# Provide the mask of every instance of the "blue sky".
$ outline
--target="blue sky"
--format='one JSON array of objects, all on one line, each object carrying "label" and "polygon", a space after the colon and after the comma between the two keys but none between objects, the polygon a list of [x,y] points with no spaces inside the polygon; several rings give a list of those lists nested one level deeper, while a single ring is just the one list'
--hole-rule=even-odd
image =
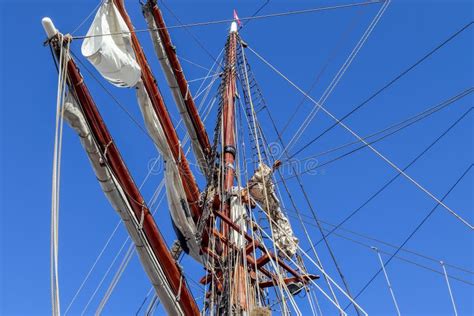
[{"label": "blue sky", "polygon": [[[57,74],[48,48],[43,47],[44,34],[39,21],[49,15],[64,34],[73,31],[96,5],[97,1],[0,1],[0,29],[2,47],[0,51],[1,139],[0,166],[0,315],[50,315],[49,263],[50,203]],[[336,117],[341,117],[472,19],[473,7],[469,1],[400,1],[392,3],[363,48],[325,104]],[[257,51],[306,91],[332,54],[336,53],[310,96],[319,98],[376,13],[379,5],[253,21],[241,32],[241,36]],[[63,312],[119,219],[102,193],[76,135],[65,127],[61,187],[60,230],[60,287]],[[367,135],[431,107],[473,85],[473,26],[459,36],[348,119],[347,124],[361,135]],[[321,219],[335,225],[393,176],[396,172],[369,150],[365,149],[319,169],[317,174],[303,176],[303,183]],[[435,203],[411,183],[401,177],[343,226],[344,228],[399,245]],[[442,196],[473,161],[472,111],[406,172],[411,175],[437,196]],[[452,308],[443,276],[394,258],[387,268],[403,315],[452,315]],[[472,232],[440,206],[405,248],[474,271]],[[136,182],[141,184],[156,153],[152,144],[84,69],[87,84]],[[473,105],[472,94],[374,146],[402,168]],[[248,58],[278,126],[283,127],[303,96],[248,51]],[[191,29],[192,33],[207,52],[182,28],[170,32],[179,55],[207,68],[213,64],[210,55],[217,56],[225,41],[228,25],[219,24]],[[235,7],[241,17],[251,15],[266,1],[205,1],[199,4],[189,1],[166,1],[167,6],[185,23],[231,18]],[[353,292],[357,292],[380,266],[372,251],[334,235],[329,240]],[[151,286],[135,256],[104,310],[107,315],[133,315]],[[125,230],[121,227],[70,311],[71,316],[80,313],[126,237]],[[395,311],[383,275],[379,276],[358,300],[371,315],[394,315]],[[474,222],[472,170],[444,201],[470,222]],[[296,157],[303,158],[353,140],[353,136],[338,126]],[[139,36],[175,122],[178,115],[154,54],[149,36],[142,32]],[[451,285],[460,315],[473,315],[473,286],[451,279]],[[310,8],[351,1],[270,1],[261,14]],[[319,113],[294,148],[300,147],[333,123],[325,114]],[[143,126],[133,91],[107,86]],[[172,243],[174,236],[164,202],[155,217],[167,241]],[[310,111],[312,105],[306,101],[283,137],[287,143]],[[146,27],[137,1],[125,1],[136,28]],[[144,185],[142,193],[148,201],[163,177],[161,172],[155,172]],[[306,214],[310,213],[296,182],[288,180],[299,210]],[[205,76],[206,70],[183,61],[187,79]],[[402,252],[401,256],[441,272],[440,264]],[[186,257],[182,263],[191,277],[200,278],[204,271]],[[318,249],[329,272],[337,279],[335,269],[322,243]],[[472,274],[448,267],[449,274],[473,283]],[[86,312],[93,313],[108,284],[109,277]],[[390,253],[393,249],[341,231],[346,236],[351,236]],[[262,114],[261,120],[269,139],[276,139],[267,118]],[[303,248],[308,248],[301,227],[293,220]],[[177,24],[170,12],[162,10],[169,26]],[[81,40],[72,44],[72,51],[79,56]],[[334,315],[334,309],[321,297],[322,306]],[[75,34],[83,36],[87,31],[89,20]],[[321,236],[312,226],[310,232],[315,240]],[[208,129],[212,132],[214,119],[210,118]],[[195,93],[199,82],[190,85]],[[323,163],[332,157],[322,157],[319,162]]]}]

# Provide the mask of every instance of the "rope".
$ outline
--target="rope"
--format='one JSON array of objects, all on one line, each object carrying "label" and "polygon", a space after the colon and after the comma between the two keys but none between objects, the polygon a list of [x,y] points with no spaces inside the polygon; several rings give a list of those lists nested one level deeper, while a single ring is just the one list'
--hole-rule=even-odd
[{"label": "rope", "polygon": [[131,237],[127,237],[121,246],[118,252],[114,258],[97,286],[83,309],[80,315],[83,316],[97,293],[101,286],[105,280],[109,273],[119,256],[126,245],[130,238]]},{"label": "rope", "polygon": [[121,220],[119,220],[119,221],[110,235],[105,244],[96,258],[94,262],[84,278],[79,287],[76,291],[64,314],[64,315],[68,315],[67,314],[70,309],[89,278],[96,266],[98,262],[101,258],[103,254],[108,247],[116,232],[120,226],[121,222]]},{"label": "rope", "polygon": [[[323,76],[330,64],[340,52],[343,46],[342,45],[354,29],[356,23],[361,15],[362,14],[357,14],[349,24],[347,29],[336,44],[330,53],[325,62],[316,76],[310,87],[307,91],[307,94],[310,94],[317,85]],[[281,129],[280,133],[283,136],[287,128],[288,128],[298,112],[304,104],[307,98],[303,97],[302,98],[291,115]]]},{"label": "rope", "polygon": [[378,249],[379,248],[373,247],[372,248],[376,253],[378,257],[380,263],[384,273],[387,284],[388,287],[392,297],[392,299],[396,308],[397,314],[398,316],[402,316],[401,315],[397,301],[390,281],[384,265],[383,262],[381,255]]},{"label": "rope", "polygon": [[[368,1],[357,3],[353,3],[340,5],[320,7],[302,10],[289,11],[270,14],[254,16],[250,17],[241,17],[240,20],[242,21],[262,19],[295,15],[326,11],[354,7],[365,6],[380,3],[384,3],[390,0],[377,0],[373,1]],[[222,24],[226,24],[230,23],[234,21],[234,19],[220,19],[222,20],[217,20],[176,25],[165,27],[169,30],[173,29],[195,27],[211,25]],[[110,36],[124,34],[129,34],[130,31],[126,32],[108,33],[86,36],[88,35],[80,36],[74,36],[73,39],[83,39],[93,37]],[[134,30],[134,33],[140,33],[152,31],[157,31],[165,28],[147,28],[145,29],[138,29]]]},{"label": "rope", "polygon": [[288,144],[286,149],[288,150],[293,144],[297,142],[309,125],[319,110],[329,97],[357,55],[380,20],[390,3],[390,0],[384,2],[364,33],[343,64],[329,85],[323,93],[321,97],[310,112]]},{"label": "rope", "polygon": [[427,189],[406,173],[401,169],[394,163],[366,141],[348,126],[340,120],[324,107],[317,102],[310,96],[306,94],[303,90],[287,77],[283,74],[254,50],[249,46],[247,47],[251,51],[268,66],[284,79],[291,85],[306,97],[323,111],[341,126],[351,134],[362,142],[369,148],[378,156],[388,164],[394,169],[400,173],[407,179],[431,198],[439,204],[441,205],[450,213],[465,225],[472,230],[474,230],[474,227],[453,210],[434,195]]},{"label": "rope", "polygon": [[96,316],[101,314],[112,293],[119,281],[135,252],[135,245],[131,242],[130,245],[125,255],[108,288],[95,313]]},{"label": "rope", "polygon": [[153,297],[155,296],[154,289],[153,285],[149,290],[145,296],[145,297],[134,315],[138,316],[141,310],[145,304],[148,299],[148,298],[153,292]]},{"label": "rope", "polygon": [[458,315],[456,306],[452,291],[449,280],[446,268],[443,261],[440,261],[440,265],[441,265],[443,270],[447,286],[452,304],[454,312],[454,315],[456,316]]},{"label": "rope", "polygon": [[105,0],[100,0],[98,4],[96,6],[81,22],[70,34],[73,35],[78,29],[82,27],[87,20],[89,20],[92,15],[97,11],[104,1]]},{"label": "rope", "polygon": [[[404,70],[382,87],[349,112],[343,116],[339,121],[343,121],[368,103],[394,84],[399,80],[409,73],[414,69],[432,56],[436,52],[458,36],[459,35],[473,24],[473,22],[469,22],[460,29],[419,59],[413,64]],[[328,132],[339,124],[336,122],[327,128],[317,136],[311,140],[293,154],[291,158],[298,154],[304,150]]]},{"label": "rope", "polygon": [[58,81],[56,107],[55,136],[53,153],[52,184],[51,207],[51,230],[50,253],[50,275],[51,291],[52,313],[55,316],[60,315],[59,269],[58,267],[59,255],[59,214],[61,159],[64,118],[64,103],[66,90],[67,76],[67,63],[69,59],[69,40],[64,47],[64,39],[62,35],[58,43],[60,52],[59,57]]}]

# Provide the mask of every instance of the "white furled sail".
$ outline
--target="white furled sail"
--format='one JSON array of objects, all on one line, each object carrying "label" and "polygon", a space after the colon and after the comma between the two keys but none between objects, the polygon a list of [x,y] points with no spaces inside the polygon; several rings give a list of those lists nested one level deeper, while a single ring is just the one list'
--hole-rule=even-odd
[{"label": "white furled sail", "polygon": [[103,159],[102,155],[83,114],[76,102],[74,98],[69,95],[65,103],[65,107],[64,118],[80,137],[81,143],[87,154],[97,178],[108,200],[119,215],[124,223],[135,245],[141,261],[148,276],[151,281],[156,292],[168,313],[172,315],[185,315],[177,301],[175,295],[172,290],[161,265],[158,261],[141,227],[140,218],[137,218],[127,198],[126,194],[110,169]]},{"label": "white furled sail", "polygon": [[237,232],[231,229],[231,239],[232,243],[236,245],[237,247],[241,248],[245,246],[245,240],[243,232],[246,232],[246,223],[248,219],[246,206],[242,200],[241,194],[242,190],[237,187],[233,187],[231,192],[230,201],[231,212],[230,213],[231,219],[235,224],[239,226],[241,231]]},{"label": "white furled sail", "polygon": [[248,183],[249,192],[252,197],[266,212],[272,222],[274,238],[277,247],[291,257],[296,253],[299,240],[295,237],[289,221],[281,209],[280,202],[276,195],[274,188],[274,184],[272,180],[273,169],[262,163],[260,163],[257,170]]},{"label": "white furled sail", "polygon": [[141,79],[137,85],[137,99],[148,131],[165,162],[165,180],[169,209],[174,226],[176,232],[184,251],[201,263],[200,249],[200,245],[196,237],[197,228],[193,220],[177,165],[174,160],[172,153],[166,140],[165,134],[159,120],[154,111],[151,101]]},{"label": "white furled sail", "polygon": [[141,76],[141,70],[135,58],[135,55],[131,43],[131,36],[126,24],[113,2],[107,0],[102,4],[97,13],[82,45],[81,50],[83,56],[87,58],[101,74],[106,80],[119,87],[132,87],[136,85]]},{"label": "white furled sail", "polygon": [[[169,87],[184,123],[187,131],[190,137],[193,152],[196,158],[196,160],[202,172],[207,175],[209,167],[204,151],[199,142],[197,132],[194,126],[191,118],[186,108],[185,101],[181,92],[176,78],[169,60],[167,56],[163,42],[157,29],[157,26],[150,11],[148,10],[144,10],[144,14],[150,31],[150,35],[152,39],[153,45]],[[192,98],[191,92],[188,90],[186,98]]]}]

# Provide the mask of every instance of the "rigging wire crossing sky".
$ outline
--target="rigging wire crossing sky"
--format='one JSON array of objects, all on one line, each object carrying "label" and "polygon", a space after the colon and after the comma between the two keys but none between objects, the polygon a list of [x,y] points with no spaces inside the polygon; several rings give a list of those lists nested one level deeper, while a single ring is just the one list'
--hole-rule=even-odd
[{"label": "rigging wire crossing sky", "polygon": [[[474,294],[472,240],[473,205],[472,186],[472,114],[473,88],[472,3],[462,0],[427,3],[406,1],[339,1],[322,3],[263,0],[258,3],[224,2],[158,1],[177,53],[212,144],[218,109],[217,87],[225,74],[223,49],[235,8],[243,25],[239,34],[245,45],[241,51],[250,73],[240,72],[236,83],[240,94],[236,111],[239,183],[246,184],[255,170],[256,152],[283,160],[275,176],[278,197],[292,225],[308,273],[321,273],[321,278],[310,282],[313,291],[288,298],[283,308],[298,304],[303,315],[322,311],[379,315],[397,314],[466,315],[474,313],[471,301]],[[85,35],[102,1],[66,1],[63,6],[46,2],[23,4],[10,1],[0,2],[0,26],[4,46],[0,53],[1,139],[0,172],[0,315],[45,315],[55,311],[71,315],[98,313],[117,315],[154,312],[157,316],[165,313],[163,302],[156,298],[127,232],[106,200],[75,133],[67,125],[63,130],[58,100],[65,99],[57,73],[40,24],[41,17],[51,16],[60,31],[73,34],[69,52],[77,63],[116,146],[157,223],[168,248],[176,240],[165,190],[165,160],[158,155],[138,107],[134,89],[118,89],[108,84],[79,52],[84,40],[131,32],[102,33],[91,36]],[[206,185],[191,149],[191,143],[148,34],[164,28],[148,26],[136,1],[124,1],[163,98],[200,190]],[[186,254],[178,259],[184,276],[182,280],[202,308],[205,287],[198,282],[207,272]],[[272,221],[266,225],[258,221],[262,208],[257,207],[249,214],[256,224],[254,233],[268,234]],[[262,99],[254,99],[251,112],[245,113],[246,95],[257,83]],[[278,297],[270,302],[274,314],[281,314]],[[256,134],[254,149],[247,131]],[[287,286],[276,291],[287,296]],[[57,70],[65,71],[61,57]],[[301,263],[285,258],[295,267]]]}]

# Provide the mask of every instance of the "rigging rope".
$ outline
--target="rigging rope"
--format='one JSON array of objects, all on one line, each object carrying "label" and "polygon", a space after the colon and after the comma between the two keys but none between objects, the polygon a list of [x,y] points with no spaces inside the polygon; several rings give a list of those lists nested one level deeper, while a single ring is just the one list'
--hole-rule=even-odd
[{"label": "rigging rope", "polygon": [[[343,45],[342,45],[354,29],[356,23],[359,19],[361,15],[360,13],[356,15],[348,26],[348,29],[343,34],[330,53],[325,62],[316,76],[310,87],[307,91],[307,94],[310,94],[317,85],[331,63],[339,53],[341,50]],[[283,136],[287,128],[288,128],[298,112],[304,104],[307,99],[303,96],[293,112],[290,116],[287,121],[280,130],[280,134]]]},{"label": "rigging rope", "polygon": [[373,247],[372,248],[376,253],[382,268],[384,273],[387,284],[388,287],[392,297],[397,313],[398,316],[402,316],[401,315],[397,301],[390,281],[384,265],[383,262],[381,255],[378,249],[379,248]]},{"label": "rigging rope", "polygon": [[298,140],[302,135],[309,125],[315,116],[326,102],[329,97],[361,49],[362,48],[372,32],[375,28],[386,10],[390,4],[390,0],[386,0],[381,7],[377,13],[374,17],[364,33],[345,61],[336,74],[333,78],[331,82],[322,95],[318,101],[310,112],[306,117],[295,134],[291,139],[287,145],[285,151],[290,149]]},{"label": "rigging rope", "polygon": [[[423,219],[415,228],[403,242],[390,257],[384,264],[385,268],[391,261],[400,251],[405,245],[415,234],[431,216],[441,203],[437,203]],[[447,192],[442,198],[441,201],[445,199],[451,192],[469,172],[474,164],[470,164],[464,172],[451,187]],[[383,269],[379,269],[372,277],[363,287],[356,296],[356,298],[360,296],[380,273]],[[350,306],[348,305],[345,309],[346,309]]]},{"label": "rigging rope", "polygon": [[454,312],[454,315],[456,316],[458,315],[456,306],[454,298],[450,284],[446,268],[443,261],[440,261],[440,265],[441,265],[443,270],[447,286],[452,304]]},{"label": "rigging rope", "polygon": [[418,182],[402,170],[397,165],[375,148],[366,141],[347,125],[341,121],[323,106],[321,105],[310,96],[306,94],[303,90],[271,64],[253,49],[248,45],[248,49],[252,52],[261,60],[268,66],[297,90],[304,95],[330,117],[351,134],[365,144],[369,148],[379,157],[383,160],[394,169],[400,173],[422,191],[439,204],[441,205],[450,213],[470,229],[474,230],[473,225],[468,222],[432,193]]},{"label": "rigging rope", "polygon": [[[263,19],[293,15],[297,15],[318,12],[355,7],[365,6],[380,3],[384,3],[390,0],[374,0],[362,2],[337,5],[331,6],[319,7],[309,9],[289,11],[277,13],[262,15],[255,16],[251,17],[244,17],[238,18],[242,21]],[[228,24],[234,21],[234,19],[220,19],[222,20],[217,20],[176,25],[166,27],[168,30],[180,28],[185,28],[203,26],[221,24]],[[118,32],[116,33],[107,33],[94,35],[74,36],[73,39],[83,39],[92,37],[109,36],[124,34],[127,34],[131,32]],[[161,30],[163,28],[148,28],[144,29],[135,29],[133,33],[138,33]]]},{"label": "rigging rope", "polygon": [[[339,121],[343,121],[368,103],[394,84],[399,80],[409,73],[414,69],[432,56],[436,52],[454,39],[471,26],[474,22],[471,21],[465,25],[459,30],[454,33],[441,43],[431,50],[418,60],[400,73],[357,106],[343,116]],[[292,158],[307,148],[317,140],[339,124],[336,122],[330,126],[295,152],[290,158]]]},{"label": "rigging rope", "polygon": [[55,136],[53,154],[52,182],[51,209],[51,223],[50,268],[50,277],[52,310],[52,314],[56,316],[60,315],[59,271],[58,265],[59,257],[59,213],[61,160],[64,117],[64,103],[66,94],[67,74],[67,63],[69,59],[69,40],[64,41],[64,37],[61,36],[58,44],[60,52],[59,56],[58,81],[56,107]]}]

